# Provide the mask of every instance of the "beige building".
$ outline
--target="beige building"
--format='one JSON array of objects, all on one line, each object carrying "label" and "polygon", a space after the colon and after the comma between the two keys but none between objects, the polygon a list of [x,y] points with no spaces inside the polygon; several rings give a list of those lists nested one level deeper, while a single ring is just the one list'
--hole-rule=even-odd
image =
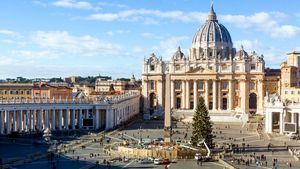
[{"label": "beige building", "polygon": [[300,92],[300,52],[293,51],[295,52],[288,53],[287,56],[287,60],[281,64],[281,92],[280,97],[281,95],[281,100],[286,101],[288,101],[299,102],[300,94],[299,90]]},{"label": "beige building", "polygon": [[102,78],[97,78],[96,80],[95,87],[95,91],[96,93],[105,94],[124,93],[126,91],[139,91],[140,89],[140,85],[137,83],[134,75],[133,74],[130,80],[131,81],[115,80],[109,80]]},{"label": "beige building", "polygon": [[[234,112],[247,113],[263,113],[263,99],[264,95],[263,88],[265,63],[263,57],[254,52],[248,53],[241,47],[237,52],[233,45],[230,34],[226,28],[218,22],[217,17],[212,6],[206,22],[196,32],[193,38],[191,47],[187,56],[181,52],[179,47],[170,60],[166,61],[154,54],[144,60],[142,74],[142,93],[144,100],[144,113],[149,114],[161,111],[164,105],[166,91],[171,93],[171,108],[181,111],[192,111],[196,107],[199,95],[203,97],[208,108],[211,113],[230,115]],[[166,89],[166,74],[170,74],[171,87]]]},{"label": "beige building", "polygon": [[7,100],[8,99],[27,99],[32,98],[33,83],[0,83],[0,95],[1,99]]},{"label": "beige building", "polygon": [[107,80],[102,78],[98,78],[96,79],[95,90],[97,92],[109,92],[114,91],[121,92],[125,90],[127,82],[123,81],[113,80]]},{"label": "beige building", "polygon": [[72,92],[75,93],[79,92],[83,92],[85,96],[89,97],[89,95],[95,91],[95,87],[94,85],[84,84],[74,84]]}]

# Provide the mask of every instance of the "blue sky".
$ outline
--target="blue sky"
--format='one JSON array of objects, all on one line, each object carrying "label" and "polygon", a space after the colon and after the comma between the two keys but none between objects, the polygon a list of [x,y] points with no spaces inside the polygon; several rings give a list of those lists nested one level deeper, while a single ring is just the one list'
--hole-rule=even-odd
[{"label": "blue sky", "polygon": [[[65,77],[73,75],[87,76],[92,75],[109,75],[114,78],[123,77],[130,77],[132,73],[140,77],[143,59],[153,53],[168,60],[180,45],[186,55],[192,39],[196,31],[205,21],[211,4],[210,0],[114,0],[48,0],[2,0],[0,7],[0,78],[4,78],[21,76],[30,78],[37,77]],[[242,44],[247,52],[254,51],[264,55],[266,66],[278,68],[281,62],[285,60],[287,51],[300,50],[300,19],[299,0],[214,0],[214,8],[220,21],[230,32],[234,45],[238,50]]]}]

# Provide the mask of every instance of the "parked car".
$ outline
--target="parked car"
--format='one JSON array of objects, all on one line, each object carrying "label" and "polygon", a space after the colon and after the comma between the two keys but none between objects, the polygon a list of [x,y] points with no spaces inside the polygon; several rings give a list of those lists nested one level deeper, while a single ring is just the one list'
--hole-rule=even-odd
[{"label": "parked car", "polygon": [[176,139],[175,142],[177,144],[181,144],[181,140],[180,139]]},{"label": "parked car", "polygon": [[154,164],[156,165],[160,165],[162,161],[161,159],[157,158],[154,159]]},{"label": "parked car", "polygon": [[148,164],[152,163],[152,161],[148,159],[142,159],[138,160],[138,163],[143,164]]},{"label": "parked car", "polygon": [[170,164],[172,162],[168,159],[163,159],[161,162],[161,164]]}]

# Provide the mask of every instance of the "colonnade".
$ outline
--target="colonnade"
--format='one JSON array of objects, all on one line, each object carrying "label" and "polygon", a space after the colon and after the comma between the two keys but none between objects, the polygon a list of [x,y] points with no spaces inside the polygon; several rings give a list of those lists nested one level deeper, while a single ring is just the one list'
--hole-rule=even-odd
[{"label": "colonnade", "polygon": [[88,109],[18,109],[14,110],[0,110],[0,134],[5,134],[3,133],[9,134],[12,132],[19,132],[40,131],[44,130],[48,128],[52,130],[60,130],[75,129],[75,126],[80,129],[83,127],[83,115],[87,116],[90,110]]},{"label": "colonnade", "polygon": [[285,128],[285,124],[290,124],[295,125],[295,132],[299,132],[300,128],[300,109],[299,112],[289,111],[287,109],[279,107],[277,108],[272,107],[274,108],[267,108],[265,114],[265,129],[266,133],[273,133],[274,131],[274,125],[278,125],[279,127],[279,128],[278,132],[281,134],[287,133],[288,132],[293,132],[289,129]]},{"label": "colonnade", "polygon": [[93,104],[87,103],[82,104],[78,103],[63,104],[57,103],[46,104],[42,103],[13,103],[0,105],[0,134],[10,134],[13,132],[31,132],[42,131],[48,128],[52,131],[59,130],[73,130],[78,129],[97,130],[101,128],[111,129],[127,121],[134,116],[139,113],[139,95],[131,95],[133,96],[119,97],[118,99],[110,101],[104,101],[100,103]]}]

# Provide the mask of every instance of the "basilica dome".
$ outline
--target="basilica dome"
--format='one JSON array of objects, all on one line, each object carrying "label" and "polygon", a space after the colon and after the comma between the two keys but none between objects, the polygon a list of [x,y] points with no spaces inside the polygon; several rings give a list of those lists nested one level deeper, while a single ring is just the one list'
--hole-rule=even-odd
[{"label": "basilica dome", "polygon": [[223,55],[219,57],[223,57],[229,58],[229,56],[232,52],[233,45],[232,42],[230,34],[226,27],[219,23],[217,19],[217,16],[212,5],[206,21],[197,31],[194,36],[192,42],[192,47],[191,51],[193,55],[200,55],[198,56],[192,56],[192,58],[195,57],[199,58],[202,55],[206,57],[211,54],[207,54],[207,52],[211,51],[214,56],[210,56],[215,58],[219,55]]}]

